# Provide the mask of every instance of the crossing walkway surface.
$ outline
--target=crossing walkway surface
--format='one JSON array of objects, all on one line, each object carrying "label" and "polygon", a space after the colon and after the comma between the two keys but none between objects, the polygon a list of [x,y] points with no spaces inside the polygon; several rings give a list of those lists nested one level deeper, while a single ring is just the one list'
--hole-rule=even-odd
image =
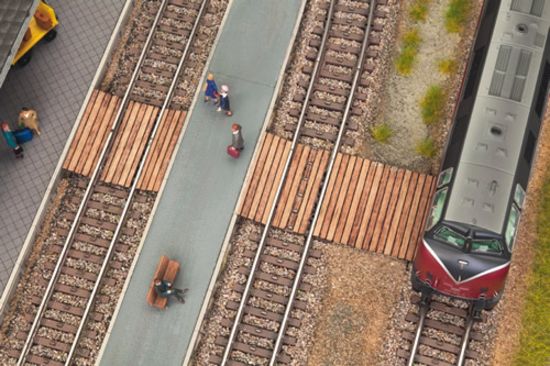
[{"label": "crossing walkway surface", "polygon": [[[215,111],[212,105],[198,101],[194,107],[151,225],[100,362],[101,365],[182,365],[225,235],[234,210],[255,145],[259,137],[293,33],[303,1],[289,0],[233,0],[208,70],[215,74],[218,85],[225,84],[229,86],[233,117],[228,117]],[[181,262],[182,266],[175,287],[189,288],[185,304],[173,303],[165,310],[161,311],[148,307],[145,298],[156,265],[161,255],[166,255]],[[241,123],[246,147],[239,160],[234,160],[226,155],[226,147],[231,141],[230,125],[234,122]]]},{"label": "crossing walkway surface", "polygon": [[23,68],[12,68],[0,90],[0,120],[9,122],[14,126],[18,113],[22,107],[31,107],[38,111],[42,134],[24,145],[25,159],[16,159],[5,142],[0,137],[0,242],[0,294],[2,293],[28,233],[72,128],[124,4],[126,0],[73,0],[69,1],[51,0],[49,4],[55,9],[60,21],[57,38],[49,43],[40,43],[34,48],[31,62]]}]

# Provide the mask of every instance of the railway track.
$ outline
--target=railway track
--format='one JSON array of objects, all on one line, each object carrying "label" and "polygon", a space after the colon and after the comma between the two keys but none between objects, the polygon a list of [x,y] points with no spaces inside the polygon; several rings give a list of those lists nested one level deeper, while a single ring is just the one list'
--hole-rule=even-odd
[{"label": "railway track", "polygon": [[[314,71],[314,67],[309,65],[302,68],[302,73],[298,85],[303,88],[301,93],[295,93],[293,101],[301,104],[308,98],[308,108],[305,115],[306,122],[300,129],[300,142],[309,143],[316,140],[327,141],[334,144],[338,136],[340,122],[346,112],[346,102],[350,94],[353,80],[359,58],[363,57],[365,61],[354,94],[354,101],[349,113],[354,116],[361,116],[363,112],[359,105],[367,100],[368,95],[369,80],[375,68],[375,60],[379,55],[380,49],[381,33],[387,13],[374,8],[374,13],[370,17],[370,2],[356,2],[353,7],[349,2],[335,5],[331,26],[326,43],[322,44],[323,27],[318,26],[314,28],[313,33],[316,37],[309,42],[309,49],[306,55],[307,60],[314,63],[319,56],[321,47],[323,47],[323,58],[313,86],[309,89],[309,82]],[[300,119],[301,109],[295,107],[289,111],[290,117]],[[369,29],[367,48],[363,53],[362,44],[367,24]],[[358,131],[358,125],[349,120],[346,131]],[[344,144],[352,146],[354,142],[352,138],[346,136],[343,140]],[[287,124],[285,130],[291,132],[296,131],[297,125]],[[386,4],[386,0],[377,1],[377,6],[382,6]],[[323,8],[328,11],[328,3],[324,3]],[[325,21],[318,17],[317,21]]]},{"label": "railway track", "polygon": [[398,349],[398,356],[407,361],[408,366],[419,364],[431,366],[462,366],[469,360],[474,363],[479,357],[477,352],[469,349],[470,341],[482,341],[481,333],[476,332],[473,327],[478,317],[474,314],[472,306],[467,309],[459,306],[455,303],[447,303],[433,299],[423,302],[417,295],[413,295],[411,301],[417,308],[417,312],[410,311],[405,319],[416,327],[415,332],[409,331],[404,332],[404,337],[410,344],[410,350]]},{"label": "railway track", "polygon": [[[293,140],[262,234],[255,238],[257,242],[256,251],[245,251],[244,256],[249,259],[250,266],[243,265],[238,272],[247,279],[245,285],[238,285],[233,288],[235,295],[241,301],[229,301],[227,307],[235,317],[222,320],[222,327],[229,330],[228,334],[218,336],[215,341],[221,352],[210,356],[209,362],[218,365],[261,365],[290,364],[291,358],[285,351],[285,347],[295,345],[297,340],[287,333],[287,327],[299,327],[300,321],[292,314],[295,309],[305,310],[305,302],[300,299],[300,292],[309,290],[311,286],[302,280],[303,274],[313,271],[308,264],[308,259],[319,257],[319,253],[310,249],[313,239],[313,230],[320,214],[320,209],[327,190],[328,178],[333,168],[336,156],[343,142],[348,120],[354,112],[354,103],[365,97],[360,91],[358,100],[356,95],[365,73],[371,72],[368,61],[370,48],[377,43],[379,27],[373,26],[374,20],[383,14],[376,11],[377,6],[385,1],[356,2],[352,5],[334,0],[327,5],[322,29],[315,30],[322,35],[320,40],[312,43],[317,51],[309,56],[316,61],[305,70],[302,84],[306,89],[299,98],[302,108],[292,112],[297,118]],[[273,228],[272,224],[296,147],[305,137],[319,139],[332,144],[332,150],[315,207],[306,234],[291,242]],[[310,160],[307,164],[311,173],[314,163]],[[306,185],[309,175],[305,174],[303,178]],[[346,66],[337,66],[344,61]],[[332,132],[326,132],[327,126]]]},{"label": "railway track", "polygon": [[[128,249],[121,239],[135,233],[135,228],[127,225],[129,219],[139,213],[132,211],[132,205],[142,199],[136,189],[160,122],[169,108],[179,108],[172,100],[185,67],[189,62],[190,50],[196,38],[197,30],[207,12],[208,0],[197,1],[163,0],[157,9],[138,61],[116,114],[115,118],[90,179],[80,179],[79,193],[73,197],[73,209],[64,212],[61,220],[71,224],[66,227],[59,226],[54,233],[59,240],[49,253],[58,259],[46,264],[48,281],[41,284],[44,296],[30,298],[34,305],[31,312],[25,315],[26,326],[15,335],[22,347],[8,350],[8,355],[17,361],[17,365],[31,364],[56,366],[73,364],[77,357],[87,358],[89,353],[82,345],[96,336],[94,330],[85,328],[88,320],[101,321],[101,314],[93,311],[94,306],[107,300],[99,291],[101,285],[114,281],[106,275],[110,269],[120,269],[122,265],[116,258],[115,252],[122,253]],[[107,162],[129,101],[143,98],[139,89],[146,87],[156,92],[142,101],[161,106],[143,149],[129,190],[99,182],[102,170]],[[159,59],[159,47],[174,47],[172,58]],[[180,21],[180,27],[175,26],[174,18]],[[66,302],[59,301],[68,298]]]}]

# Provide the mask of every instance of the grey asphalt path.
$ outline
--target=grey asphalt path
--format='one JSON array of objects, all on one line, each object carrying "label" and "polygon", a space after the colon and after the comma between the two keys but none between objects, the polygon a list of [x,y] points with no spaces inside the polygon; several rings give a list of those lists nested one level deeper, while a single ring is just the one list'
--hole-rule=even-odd
[{"label": "grey asphalt path", "polygon": [[[154,218],[101,360],[101,365],[181,365],[200,311],[209,283],[257,141],[268,110],[302,2],[295,0],[234,0],[209,69],[215,74],[218,85],[227,84],[231,87],[230,95],[234,116],[230,118],[216,112],[213,106],[198,101],[194,108]],[[189,288],[185,304],[171,303],[168,309],[161,311],[148,307],[145,297],[158,260],[162,254],[181,261],[182,269],[175,284],[178,288]],[[226,156],[226,147],[231,141],[230,125],[236,121],[242,125],[246,147],[238,161]]]},{"label": "grey asphalt path", "polygon": [[16,159],[4,140],[0,137],[0,228],[0,294],[2,293],[28,233],[80,109],[124,4],[126,0],[74,0],[68,1],[52,0],[48,2],[55,9],[60,21],[57,38],[49,43],[40,43],[34,48],[31,62],[23,68],[11,69],[0,91],[0,119],[9,121],[13,127],[22,106],[31,107],[38,111],[42,135],[24,145],[25,159]]}]

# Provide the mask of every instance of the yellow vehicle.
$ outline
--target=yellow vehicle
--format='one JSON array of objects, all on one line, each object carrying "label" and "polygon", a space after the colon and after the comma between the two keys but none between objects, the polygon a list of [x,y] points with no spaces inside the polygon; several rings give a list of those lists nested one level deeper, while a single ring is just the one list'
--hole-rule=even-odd
[{"label": "yellow vehicle", "polygon": [[24,66],[30,62],[32,55],[32,48],[43,39],[47,42],[53,41],[57,34],[56,27],[58,24],[58,20],[56,15],[54,9],[43,0],[40,0],[33,17],[30,20],[29,25],[22,42],[12,62],[13,65]]}]

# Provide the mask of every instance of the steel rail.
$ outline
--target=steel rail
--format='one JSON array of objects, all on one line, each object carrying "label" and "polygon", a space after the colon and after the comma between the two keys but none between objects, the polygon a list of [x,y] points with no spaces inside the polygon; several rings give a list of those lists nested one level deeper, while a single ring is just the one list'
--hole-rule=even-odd
[{"label": "steel rail", "polygon": [[332,21],[332,17],[336,0],[331,0],[329,9],[327,12],[326,26],[322,37],[318,55],[317,55],[306,94],[290,149],[289,154],[286,160],[281,179],[278,185],[268,217],[251,267],[251,271],[246,283],[233,325],[231,329],[228,341],[223,354],[221,365],[227,365],[232,349],[232,345],[235,339],[254,280],[254,275],[259,265],[261,254],[266,244],[267,235],[274,217],[275,213],[290,167],[298,142],[300,135],[300,131],[304,123],[310,97],[313,91],[313,86],[319,73],[321,61],[326,51],[325,46]]},{"label": "steel rail", "polygon": [[413,366],[416,353],[418,348],[421,335],[423,329],[426,316],[429,308],[429,304],[421,303],[419,309],[419,320],[414,340],[412,344],[409,358],[407,366]]},{"label": "steel rail", "polygon": [[293,304],[296,298],[298,290],[305,267],[308,255],[313,239],[314,229],[317,223],[324,198],[328,189],[328,185],[330,178],[345,130],[346,125],[349,119],[353,103],[353,98],[363,70],[363,64],[365,60],[366,50],[368,46],[368,42],[376,5],[376,0],[372,0],[370,6],[369,15],[360,53],[359,59],[357,63],[350,94],[347,100],[337,138],[330,159],[328,168],[324,177],[321,192],[317,202],[315,212],[309,228],[308,235],[304,247],[304,249],[294,281],[288,302],[286,306],[281,325],[279,329],[272,356],[269,365],[274,366],[281,347]]},{"label": "steel rail", "polygon": [[[168,0],[163,0],[156,15],[135,68],[131,76],[128,87],[123,97],[106,140],[86,189],[82,200],[77,211],[76,215],[64,244],[58,260],[55,266],[44,296],[37,311],[29,332],[22,349],[21,354],[17,362],[17,366],[22,366],[25,361],[33,342],[34,337],[44,313],[46,306],[52,296],[54,286],[58,278],[77,229],[81,218],[105,162],[107,155],[110,151],[113,142],[113,138],[121,124],[123,114],[130,100],[130,96],[136,80],[146,55],[151,46],[154,34],[162,14],[163,14],[168,3]],[[70,352],[74,353],[77,336],[74,341]],[[68,357],[66,364],[70,363],[70,357]],[[94,288],[94,293],[98,292],[95,285]],[[89,310],[87,306],[86,313],[87,317]],[[97,282],[98,284],[101,278],[99,275]],[[120,222],[124,222],[122,217]]]},{"label": "steel rail", "polygon": [[104,260],[90,298],[87,304],[80,324],[78,329],[65,365],[68,366],[76,350],[77,345],[87,319],[93,305],[93,301],[99,289],[101,280],[107,269],[117,241],[122,230],[124,220],[130,208],[130,204],[140,179],[155,137],[165,113],[168,107],[179,80],[180,73],[187,58],[190,47],[196,35],[199,24],[209,0],[203,0],[196,19],[187,41],[186,46],[179,62],[165,99],[161,108],[155,120],[147,142],[146,147],[140,158],[140,162],[137,170],[133,177],[129,195],[122,212],[121,217],[118,223],[110,243],[108,251]]},{"label": "steel rail", "polygon": [[464,335],[462,341],[460,353],[457,360],[456,365],[458,366],[462,366],[465,361],[467,348],[469,343],[470,334],[475,320],[474,313],[474,308],[473,303],[470,307],[469,315],[466,321],[466,326]]}]

